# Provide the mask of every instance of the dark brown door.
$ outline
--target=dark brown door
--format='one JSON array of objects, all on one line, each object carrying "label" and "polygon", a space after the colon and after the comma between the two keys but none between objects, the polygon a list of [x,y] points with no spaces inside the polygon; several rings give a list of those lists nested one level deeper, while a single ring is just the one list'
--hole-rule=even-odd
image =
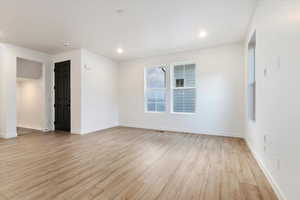
[{"label": "dark brown door", "polygon": [[64,61],[66,62],[55,63],[55,70],[54,68],[55,76],[55,123],[54,121],[55,126],[55,130],[70,131],[70,122],[71,118],[70,111],[71,100],[70,95],[70,66],[71,62],[69,61]]}]

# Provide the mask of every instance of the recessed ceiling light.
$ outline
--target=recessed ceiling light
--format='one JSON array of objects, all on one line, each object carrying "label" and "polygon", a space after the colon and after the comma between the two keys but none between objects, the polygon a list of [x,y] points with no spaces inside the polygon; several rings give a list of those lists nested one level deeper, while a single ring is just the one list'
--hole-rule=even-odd
[{"label": "recessed ceiling light", "polygon": [[201,38],[205,38],[207,36],[207,32],[205,31],[201,31],[199,34],[200,39]]},{"label": "recessed ceiling light", "polygon": [[122,48],[118,48],[117,51],[118,54],[122,54],[124,52]]},{"label": "recessed ceiling light", "polygon": [[124,9],[118,9],[117,8],[116,13],[120,15],[124,13]]}]

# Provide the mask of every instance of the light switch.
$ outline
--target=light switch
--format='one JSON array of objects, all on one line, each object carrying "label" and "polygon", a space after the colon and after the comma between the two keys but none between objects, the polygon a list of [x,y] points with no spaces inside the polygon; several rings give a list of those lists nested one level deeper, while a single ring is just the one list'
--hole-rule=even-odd
[{"label": "light switch", "polygon": [[264,77],[267,77],[268,73],[268,71],[266,67],[264,70]]},{"label": "light switch", "polygon": [[280,70],[281,66],[281,60],[280,56],[278,56],[277,61],[277,69]]},{"label": "light switch", "polygon": [[264,144],[268,143],[267,142],[267,135],[264,135]]},{"label": "light switch", "polygon": [[86,64],[84,66],[85,70],[87,70],[88,71],[92,69],[92,67]]}]

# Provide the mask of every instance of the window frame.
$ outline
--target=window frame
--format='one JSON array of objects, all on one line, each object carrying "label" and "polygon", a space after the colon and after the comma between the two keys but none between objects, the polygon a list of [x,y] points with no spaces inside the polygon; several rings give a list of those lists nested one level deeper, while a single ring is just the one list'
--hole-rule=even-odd
[{"label": "window frame", "polygon": [[[147,113],[158,114],[162,114],[167,112],[167,96],[168,86],[168,82],[167,78],[168,78],[169,65],[163,64],[159,64],[161,65],[153,65],[156,67],[151,66],[147,67],[144,68],[144,112]],[[147,70],[151,68],[158,68],[160,67],[164,67],[166,68],[165,77],[165,88],[147,88]],[[163,111],[149,111],[148,108],[147,91],[152,89],[155,90],[164,90],[165,92],[165,96],[164,94],[165,100],[164,102],[165,106],[165,110]]]},{"label": "window frame", "polygon": [[[195,115],[197,112],[197,87],[198,83],[197,74],[197,62],[193,61],[184,61],[180,62],[176,62],[171,64],[170,71],[170,112],[171,114],[186,115]],[[174,109],[174,101],[173,94],[176,89],[180,90],[181,89],[195,89],[195,108],[194,112],[175,112]],[[195,66],[195,86],[193,87],[173,87],[175,86],[174,71],[175,66],[180,65],[187,65],[190,64],[194,64]]]},{"label": "window frame", "polygon": [[251,36],[250,40],[248,42],[248,48],[247,52],[248,58],[248,75],[247,86],[248,100],[247,104],[248,108],[248,116],[249,120],[256,121],[256,49],[257,45],[256,40],[256,31],[254,31]]}]

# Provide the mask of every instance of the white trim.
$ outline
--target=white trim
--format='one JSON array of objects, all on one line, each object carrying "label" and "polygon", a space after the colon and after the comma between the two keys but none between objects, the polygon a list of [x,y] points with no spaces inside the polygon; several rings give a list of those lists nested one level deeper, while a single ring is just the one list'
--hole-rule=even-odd
[{"label": "white trim", "polygon": [[197,64],[195,60],[186,60],[184,61],[185,60],[171,63],[171,66],[180,65],[194,64],[198,65]]},{"label": "white trim", "polygon": [[270,171],[267,168],[263,161],[258,154],[252,147],[248,141],[249,140],[245,139],[247,145],[250,150],[250,151],[260,167],[267,178],[273,189],[279,200],[287,200],[287,199],[277,183],[276,182]]},{"label": "white trim", "polygon": [[18,127],[21,128],[31,129],[34,130],[41,131],[48,130],[46,128],[36,127],[31,126],[17,125],[17,129]]},{"label": "white trim", "polygon": [[172,89],[176,90],[185,89],[196,89],[196,87],[173,87]]},{"label": "white trim", "polygon": [[192,134],[207,135],[225,137],[238,138],[242,138],[243,140],[243,133],[237,132],[228,131],[222,130],[199,130],[195,131],[189,130],[184,130],[165,128],[160,128],[154,127],[156,128],[148,127],[144,126],[132,125],[129,123],[124,124],[126,123],[118,125],[121,127],[134,128],[136,128],[150,130],[164,131],[169,132],[173,132],[187,134]]},{"label": "white trim", "polygon": [[[254,30],[250,37],[250,38],[247,44],[247,89],[246,87],[247,93],[247,103],[248,119],[252,121],[256,121],[256,30]],[[253,46],[252,44],[254,39],[255,39],[254,44]]]},{"label": "white trim", "polygon": [[146,114],[166,114],[166,110],[165,112],[157,111],[145,111]]},{"label": "white trim", "polygon": [[197,114],[195,110],[195,112],[174,112],[172,111],[169,113],[173,114],[186,115],[193,115]]},{"label": "white trim", "polygon": [[[5,139],[10,139],[17,138],[17,136],[6,136],[8,135],[3,133],[1,133],[0,136],[0,138]],[[7,134],[10,135],[13,135],[11,134]]]},{"label": "white trim", "polygon": [[118,125],[110,125],[112,126],[107,126],[107,127],[95,130],[89,130],[84,132],[78,133],[72,133],[72,132],[70,133],[76,135],[80,135],[82,136],[94,133],[101,133],[101,131],[103,131],[114,128],[118,128],[120,126]]},{"label": "white trim", "polygon": [[[48,125],[48,107],[51,103],[48,98],[48,94],[52,92],[51,90],[48,91],[46,87],[47,77],[46,71],[47,63],[44,61],[43,61],[33,58],[26,56],[20,55],[22,56],[17,55],[15,61],[16,59],[16,71],[17,69],[17,60],[19,59],[23,59],[41,64],[42,72],[42,77],[40,78],[42,82],[42,98],[41,96],[42,102],[43,117],[42,122],[43,126],[46,126],[47,128],[40,128],[24,126],[18,126],[18,120],[16,117],[16,126],[25,128],[38,130],[41,131],[46,132],[48,131],[47,123]],[[16,81],[18,78],[16,73],[16,75]],[[16,87],[16,93],[17,91],[17,85]],[[17,112],[17,108],[16,108],[16,112]],[[16,106],[17,107],[17,103]],[[16,114],[17,117],[17,113]]]}]

